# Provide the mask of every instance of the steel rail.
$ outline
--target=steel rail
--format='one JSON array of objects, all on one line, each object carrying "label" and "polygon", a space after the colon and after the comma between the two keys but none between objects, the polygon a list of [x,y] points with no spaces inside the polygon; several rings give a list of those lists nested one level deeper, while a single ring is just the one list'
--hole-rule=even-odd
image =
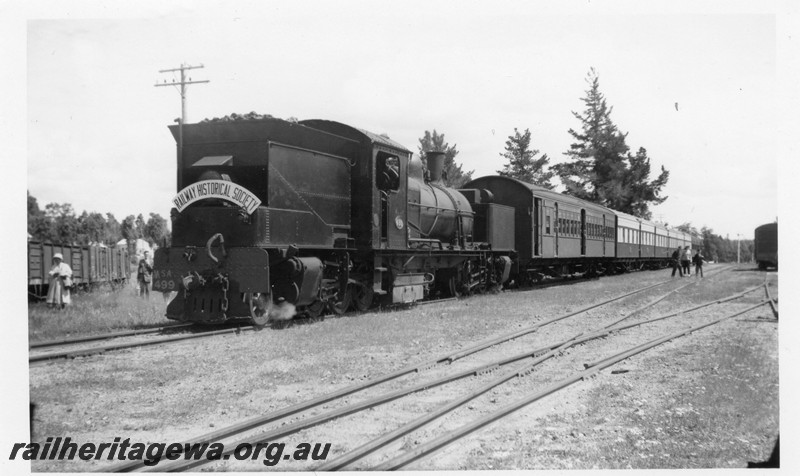
[{"label": "steel rail", "polygon": [[765,279],[764,286],[769,303],[772,309],[773,314],[777,320],[779,317],[778,310],[776,305],[777,299],[773,299],[769,290],[768,275],[765,275]]},{"label": "steel rail", "polygon": [[[325,403],[398,378],[414,372],[419,372],[433,367],[441,363],[450,363],[456,360],[478,352],[486,348],[531,332],[547,324],[558,321],[647,290],[673,281],[667,280],[662,282],[614,297],[571,313],[544,321],[530,327],[522,332],[507,333],[503,336],[479,343],[467,349],[451,354],[447,354],[422,363],[414,364],[363,383],[353,385],[270,413],[252,418],[201,436],[188,443],[202,444],[228,437],[289,416]],[[102,472],[125,472],[144,466],[141,461],[131,461],[98,470]],[[178,464],[169,466],[174,470],[178,470]],[[473,369],[467,372],[471,374],[477,370]],[[204,464],[210,461],[202,461],[197,464]],[[163,466],[158,471],[165,470]]]},{"label": "steel rail", "polygon": [[[610,326],[605,330],[606,335],[611,334],[634,327],[647,324],[688,313],[713,305],[722,303],[738,299],[761,288],[761,286],[755,286],[737,294],[727,297],[705,303],[669,314],[634,323],[618,326]],[[584,363],[584,368],[589,368],[595,366],[598,361],[591,363]]]},{"label": "steel rail", "polygon": [[[313,471],[334,471],[339,470],[390,443],[420,428],[428,423],[465,404],[494,388],[515,378],[531,372],[533,368],[567,348],[576,344],[580,334],[542,354],[537,355],[542,349],[532,352],[530,356],[535,357],[534,361],[515,368],[464,396],[446,404],[391,432],[354,449],[338,458],[318,467]],[[496,368],[497,364],[490,366],[490,370]],[[585,342],[588,338],[580,341]]]},{"label": "steel rail", "polygon": [[[473,353],[475,348],[483,349],[533,332],[543,326],[593,309],[601,306],[656,287],[673,282],[673,280],[669,279],[626,294],[624,294],[600,303],[588,306],[577,311],[545,320],[528,327],[515,332],[502,335],[483,341],[464,351],[451,354],[445,359],[450,363],[467,355],[466,352]],[[683,288],[697,283],[691,282],[677,288],[661,298],[656,300],[652,304],[659,302],[673,293]],[[648,304],[633,312],[637,312],[650,306]],[[724,268],[718,271],[715,275],[727,270],[728,268]]]},{"label": "steel rail", "polygon": [[[357,384],[326,395],[279,410],[266,415],[253,418],[239,423],[207,434],[193,440],[193,443],[204,443],[214,441],[243,432],[327,402],[400,377],[410,373],[424,370],[432,367],[439,363],[450,362],[479,351],[488,347],[484,342],[470,348],[468,352],[462,351],[458,356],[450,355],[421,364],[412,365],[362,384]],[[457,376],[460,378],[477,373],[490,371],[499,366],[547,351],[552,346],[548,346],[498,362],[467,371],[464,376]],[[108,470],[116,472],[128,471],[141,466],[141,462],[134,461],[118,465]],[[669,280],[606,300],[602,304],[609,303],[672,281]],[[598,305],[592,305],[580,311],[535,325],[534,328],[598,307]],[[200,461],[187,467],[179,468],[181,461],[167,467],[166,470],[179,470],[207,463],[210,461]],[[508,340],[518,336],[519,332],[508,334]],[[436,386],[447,382],[434,382],[426,384]],[[287,435],[305,428],[293,428]],[[318,421],[309,426],[314,426],[324,422]],[[269,434],[268,438],[275,438],[274,434]],[[578,344],[590,339],[581,339]],[[166,467],[160,467],[158,471],[163,471]],[[695,283],[687,283],[684,287]],[[360,410],[352,410],[349,414]],[[336,415],[332,418],[345,415]]]},{"label": "steel rail", "polygon": [[[330,471],[339,470],[396,440],[416,430],[460,406],[465,404],[483,394],[515,377],[529,374],[539,364],[568,348],[595,339],[605,337],[618,331],[650,323],[690,312],[712,305],[740,298],[745,295],[760,288],[760,285],[735,295],[674,313],[622,326],[616,326],[619,322],[632,316],[647,307],[655,304],[664,298],[658,299],[641,308],[633,311],[623,318],[598,329],[577,335],[571,339],[534,351],[535,360],[511,371],[495,379],[467,395],[448,403],[425,415],[391,432],[354,449],[343,455],[318,467],[314,471]],[[542,355],[535,355],[547,348],[552,349]],[[676,289],[665,295],[667,297],[679,289]]]},{"label": "steel rail", "polygon": [[[504,359],[502,363],[494,362],[476,367],[393,391],[346,406],[278,427],[253,437],[242,438],[236,441],[225,444],[225,455],[233,452],[237,446],[245,443],[254,445],[275,440],[324,423],[401,398],[407,395],[439,386],[464,378],[493,371],[500,365],[533,356],[538,352],[541,352],[547,348],[527,352]],[[171,463],[153,469],[150,471],[165,472],[181,471],[212,462],[212,460],[178,460]]]},{"label": "steel rail", "polygon": [[599,303],[591,305],[563,315],[544,320],[515,332],[505,334],[483,341],[468,349],[448,355],[445,360],[450,363],[474,352],[475,349],[481,350],[528,334],[534,332],[545,325],[565,319],[583,313],[601,306],[662,285],[672,282],[670,279],[653,285],[647,286],[638,290],[621,295]]},{"label": "steel rail", "polygon": [[[254,438],[248,437],[224,445],[229,449],[223,454],[231,454],[239,444],[257,444],[278,439],[341,417],[345,416],[395,400],[407,395],[446,384],[467,377],[491,372],[504,365],[531,357],[537,358],[535,364],[529,363],[514,371],[512,377],[523,371],[528,372],[530,368],[560,352],[559,347],[575,345],[604,336],[599,334],[590,336],[583,336],[579,335],[570,340],[546,346],[492,362],[473,368],[377,396],[354,404],[314,416],[307,419],[288,424],[261,434]],[[212,462],[212,460],[201,460],[185,461],[178,460],[156,468],[144,470],[148,471],[169,472],[186,470]],[[474,347],[480,350],[486,347],[480,345]],[[204,437],[198,443],[209,442]],[[428,368],[424,366],[419,368]]]},{"label": "steel rail", "polygon": [[426,301],[417,301],[415,304],[419,306],[422,305],[428,305],[452,301],[458,301],[458,298],[454,297],[449,297],[451,298],[446,298],[430,300]]},{"label": "steel rail", "polygon": [[122,331],[94,336],[89,336],[72,339],[65,339],[45,341],[30,344],[29,347],[31,349],[64,345],[68,345],[120,337],[151,334],[173,329],[180,329],[194,326],[190,323],[188,324],[178,324],[150,329],[138,329],[126,331]]},{"label": "steel rail", "polygon": [[[551,357],[567,347],[602,337],[600,334],[589,336],[578,335],[566,341],[542,347],[432,380],[383,394],[366,400],[273,429],[263,433],[254,438],[245,438],[226,444],[227,449],[223,454],[231,454],[237,446],[245,443],[253,445],[275,440],[324,423],[345,416],[392,401],[407,395],[439,386],[471,376],[480,375],[491,372],[504,365],[531,357],[536,359],[534,364],[528,363],[510,373],[514,376],[519,376],[528,369]],[[145,469],[144,472],[168,472],[181,471],[212,462],[217,460],[190,460],[182,461],[178,460],[157,468]]]},{"label": "steel rail", "polygon": [[434,439],[411,451],[400,455],[371,469],[375,471],[381,471],[397,469],[443,448],[453,442],[518,410],[532,403],[571,385],[587,378],[600,371],[630,357],[672,340],[740,315],[767,304],[766,300],[758,304],[733,314],[702,324],[677,331],[652,340],[608,357],[598,362],[593,366],[568,378],[550,385],[546,387],[483,417]]},{"label": "steel rail", "polygon": [[237,328],[217,330],[194,334],[185,334],[177,336],[170,336],[148,340],[134,342],[111,344],[88,348],[46,353],[32,356],[29,356],[29,363],[33,363],[62,358],[71,358],[94,355],[108,351],[162,344],[166,343],[212,336],[235,333],[237,334],[249,330],[254,330],[253,326],[246,326]]}]

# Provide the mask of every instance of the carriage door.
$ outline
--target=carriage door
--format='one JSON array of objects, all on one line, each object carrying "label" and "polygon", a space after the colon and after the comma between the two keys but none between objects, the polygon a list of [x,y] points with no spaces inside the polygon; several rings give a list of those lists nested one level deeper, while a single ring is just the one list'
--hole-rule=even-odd
[{"label": "carriage door", "polygon": [[603,214],[602,217],[602,229],[601,233],[602,243],[602,256],[605,257],[606,255],[607,227],[605,214]]},{"label": "carriage door", "polygon": [[637,233],[638,241],[637,239],[638,257],[641,258],[642,256],[642,249],[644,246],[644,236],[645,232],[643,231],[641,223],[639,223],[639,229]]},{"label": "carriage door", "polygon": [[581,249],[580,254],[585,256],[586,252],[586,214],[585,209],[582,209],[581,212],[580,235],[581,239]]},{"label": "carriage door", "polygon": [[543,212],[540,198],[534,198],[534,208],[532,212],[534,221],[533,239],[534,245],[534,256],[541,256],[542,252],[542,216]]},{"label": "carriage door", "polygon": [[555,238],[554,242],[555,242],[554,256],[558,258],[559,243],[560,229],[560,225],[559,212],[558,203],[554,203],[555,211],[555,217],[554,222]]}]

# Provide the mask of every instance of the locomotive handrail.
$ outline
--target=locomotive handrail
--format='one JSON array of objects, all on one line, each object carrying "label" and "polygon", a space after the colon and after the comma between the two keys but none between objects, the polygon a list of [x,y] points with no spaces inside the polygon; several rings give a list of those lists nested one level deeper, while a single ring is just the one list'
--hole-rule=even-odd
[{"label": "locomotive handrail", "polygon": [[219,263],[219,261],[214,255],[211,250],[212,245],[217,238],[219,238],[221,251],[224,258],[228,256],[224,244],[224,236],[220,233],[216,233],[207,241],[206,248],[208,256],[216,263]]},{"label": "locomotive handrail", "polygon": [[[421,232],[426,236],[430,236],[434,229],[438,221],[440,214],[440,209],[439,205],[438,198],[435,192],[432,193],[434,200],[434,206],[432,207],[436,211],[433,222],[431,225],[430,229],[427,233]],[[432,183],[428,182],[427,185],[433,190],[434,188]],[[455,204],[455,202],[451,197],[451,202]]]},{"label": "locomotive handrail", "polygon": [[354,158],[350,158],[336,155],[306,148],[294,146],[278,142],[272,141],[268,141],[268,147],[272,147],[277,146],[311,153],[317,155],[344,161],[349,167],[354,167],[356,162]]}]

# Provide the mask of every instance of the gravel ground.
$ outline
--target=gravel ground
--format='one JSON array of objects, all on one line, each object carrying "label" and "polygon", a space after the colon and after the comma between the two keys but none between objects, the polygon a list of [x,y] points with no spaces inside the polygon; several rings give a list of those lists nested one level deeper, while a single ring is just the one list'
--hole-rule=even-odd
[{"label": "gravel ground", "polygon": [[[623,317],[670,290],[692,283],[651,308],[630,317],[630,321],[659,316],[743,291],[764,283],[765,273],[743,268],[694,282],[694,277],[668,280],[668,271],[635,273],[522,292],[509,292],[400,310],[354,315],[283,329],[201,340],[31,366],[30,399],[37,404],[32,441],[44,441],[46,437],[68,436],[79,442],[111,442],[116,436],[136,442],[181,442],[203,433],[463,348],[473,343],[540,322],[649,284],[670,281],[660,288],[545,326],[535,332],[446,365],[440,365],[328,404],[326,411],[404,386],[557,342]],[[779,431],[778,382],[778,325],[767,305],[741,316],[656,347],[535,402],[444,449],[404,467],[417,470],[651,468],[742,468],[750,461],[766,461]],[[739,300],[626,331],[574,347],[543,363],[527,376],[511,380],[355,464],[352,469],[368,469],[473,420],[583,370],[583,364],[675,330],[724,316],[758,302],[765,296],[763,288]],[[328,460],[393,429],[501,375],[506,368],[437,387],[281,439],[290,449],[302,442],[331,443]],[[262,460],[227,461],[206,465],[203,470],[312,470],[320,461],[285,461],[267,467]],[[87,471],[109,466],[110,461],[35,461],[33,471]],[[771,295],[778,296],[777,273],[770,273]],[[270,428],[304,417],[299,414]]]}]

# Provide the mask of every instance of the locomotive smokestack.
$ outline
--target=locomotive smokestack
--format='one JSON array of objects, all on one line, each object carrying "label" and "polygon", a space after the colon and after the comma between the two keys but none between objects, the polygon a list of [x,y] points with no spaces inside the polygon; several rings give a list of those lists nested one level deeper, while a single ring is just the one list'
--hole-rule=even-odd
[{"label": "locomotive smokestack", "polygon": [[427,165],[429,172],[431,182],[440,182],[442,178],[442,174],[444,169],[445,152],[433,151],[426,152],[427,161]]}]

